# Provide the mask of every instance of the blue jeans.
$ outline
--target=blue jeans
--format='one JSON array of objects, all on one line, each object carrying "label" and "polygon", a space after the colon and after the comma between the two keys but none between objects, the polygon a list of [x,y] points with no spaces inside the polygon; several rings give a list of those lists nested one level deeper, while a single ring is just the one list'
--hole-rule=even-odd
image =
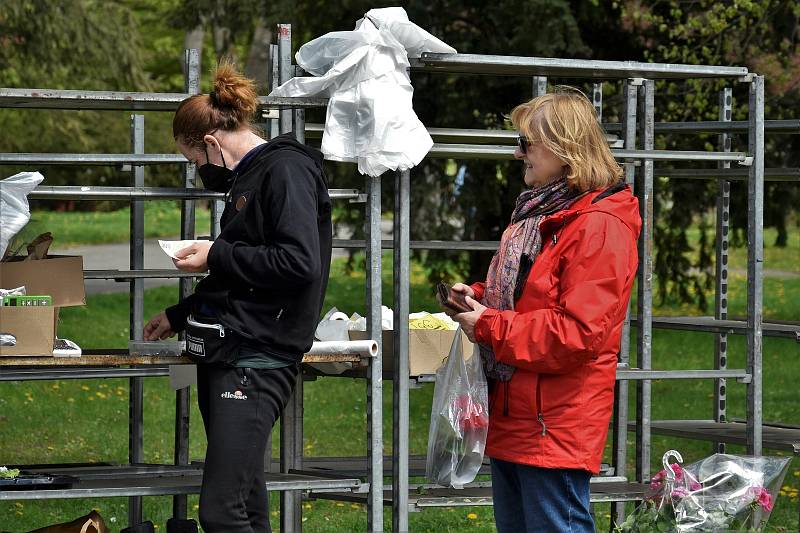
[{"label": "blue jeans", "polygon": [[595,529],[589,502],[590,497],[589,482],[591,474],[587,471],[567,469],[548,469],[513,463],[491,458],[493,499],[495,520],[498,533],[594,533]]}]

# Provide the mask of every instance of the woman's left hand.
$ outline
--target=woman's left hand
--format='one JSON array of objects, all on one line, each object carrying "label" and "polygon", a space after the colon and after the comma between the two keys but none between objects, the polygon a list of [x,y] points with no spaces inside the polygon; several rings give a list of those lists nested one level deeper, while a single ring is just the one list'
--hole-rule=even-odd
[{"label": "woman's left hand", "polygon": [[178,259],[172,259],[175,265],[180,271],[199,273],[206,272],[208,268],[207,260],[210,249],[214,241],[202,241],[191,245],[176,252],[175,254]]},{"label": "woman's left hand", "polygon": [[475,343],[474,328],[477,321],[487,307],[481,304],[467,295],[465,299],[474,311],[457,314],[451,317],[461,325],[462,330],[467,336],[471,342]]}]

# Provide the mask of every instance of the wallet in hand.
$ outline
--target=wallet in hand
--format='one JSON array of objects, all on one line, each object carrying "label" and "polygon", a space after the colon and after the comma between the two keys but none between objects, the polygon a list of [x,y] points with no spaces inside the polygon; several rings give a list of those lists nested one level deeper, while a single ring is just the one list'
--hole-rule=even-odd
[{"label": "wallet in hand", "polygon": [[465,295],[459,292],[454,291],[451,286],[443,282],[439,282],[437,285],[437,299],[442,307],[453,311],[457,313],[469,312],[473,310],[467,303],[465,299]]}]

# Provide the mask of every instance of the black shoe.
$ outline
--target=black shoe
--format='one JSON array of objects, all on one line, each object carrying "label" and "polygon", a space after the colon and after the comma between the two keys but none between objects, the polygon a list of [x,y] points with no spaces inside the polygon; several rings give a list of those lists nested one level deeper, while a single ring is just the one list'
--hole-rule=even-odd
[{"label": "black shoe", "polygon": [[167,521],[166,528],[167,533],[198,533],[198,526],[196,521],[192,519],[185,519],[171,518]]},{"label": "black shoe", "polygon": [[120,533],[155,533],[154,525],[151,521],[147,521],[134,526],[132,526],[121,530]]}]

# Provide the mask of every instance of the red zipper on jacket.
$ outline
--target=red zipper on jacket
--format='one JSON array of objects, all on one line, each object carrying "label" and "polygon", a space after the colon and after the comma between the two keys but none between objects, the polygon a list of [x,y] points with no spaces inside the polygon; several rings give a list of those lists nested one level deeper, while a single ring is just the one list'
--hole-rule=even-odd
[{"label": "red zipper on jacket", "polygon": [[546,425],[543,416],[543,412],[541,396],[541,391],[540,384],[541,374],[537,374],[535,391],[537,406],[537,419],[542,428],[541,433],[543,438],[546,434]]}]

